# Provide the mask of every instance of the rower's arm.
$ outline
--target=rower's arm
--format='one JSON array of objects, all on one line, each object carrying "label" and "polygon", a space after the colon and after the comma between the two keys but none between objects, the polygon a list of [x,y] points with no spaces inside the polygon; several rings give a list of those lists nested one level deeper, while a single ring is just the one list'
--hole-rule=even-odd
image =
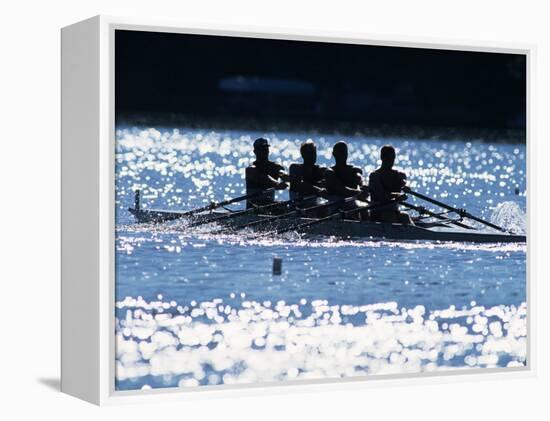
[{"label": "rower's arm", "polygon": [[291,189],[296,192],[309,195],[319,195],[324,193],[326,190],[318,186],[312,184],[304,180],[297,166],[293,164],[289,169],[289,176],[291,185]]},{"label": "rower's arm", "polygon": [[380,203],[392,200],[393,196],[391,192],[387,192],[382,185],[380,176],[376,174],[371,174],[369,177],[369,191],[372,199],[375,201]]},{"label": "rower's arm", "polygon": [[289,183],[291,180],[291,176],[285,171],[283,166],[277,164],[278,170],[279,170],[277,175],[278,179],[283,180],[281,181],[285,182]]},{"label": "rower's arm", "polygon": [[291,176],[285,172],[283,171],[282,170],[279,174],[279,177],[282,181],[286,182],[290,182],[291,180]]},{"label": "rower's arm", "polygon": [[325,178],[326,183],[326,187],[328,191],[333,192],[340,196],[347,197],[355,196],[361,193],[361,189],[356,189],[350,188],[344,185],[335,175],[333,171],[327,171]]},{"label": "rower's arm", "polygon": [[255,166],[251,166],[246,168],[246,179],[260,186],[267,188],[273,188],[282,190],[286,189],[288,185],[284,182],[280,182],[272,177],[259,171]]},{"label": "rower's arm", "polygon": [[407,178],[405,173],[400,173],[401,183],[401,190],[404,192],[408,192],[410,191],[410,187],[407,184]]}]

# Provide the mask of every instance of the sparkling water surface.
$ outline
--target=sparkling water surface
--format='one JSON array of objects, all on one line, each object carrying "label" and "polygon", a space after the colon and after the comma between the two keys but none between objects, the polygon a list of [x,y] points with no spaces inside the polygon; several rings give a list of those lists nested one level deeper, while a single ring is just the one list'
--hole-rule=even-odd
[{"label": "sparkling water surface", "polygon": [[[142,207],[183,210],[244,194],[244,169],[253,159],[251,144],[258,135],[270,137],[272,158],[286,166],[299,159],[299,144],[310,137],[318,144],[318,163],[331,166],[331,146],[342,137],[290,133],[221,132],[166,128],[118,127],[116,134],[116,336],[117,340],[116,385],[118,390],[330,378],[391,373],[412,373],[464,368],[522,366],[526,361],[526,244],[483,244],[373,241],[368,239],[355,241],[326,238],[305,239],[294,233],[256,240],[244,235],[211,235],[210,227],[188,230],[180,221],[159,225],[135,224],[127,208],[133,204],[134,189],[142,189]],[[526,188],[525,145],[489,144],[475,139],[441,140],[353,137],[345,137],[350,147],[349,161],[363,168],[365,175],[377,167],[379,148],[388,142],[397,148],[397,166],[407,173],[411,188],[519,232],[525,230]],[[282,276],[270,274],[273,255],[283,258]],[[286,191],[279,198],[288,199]]]}]

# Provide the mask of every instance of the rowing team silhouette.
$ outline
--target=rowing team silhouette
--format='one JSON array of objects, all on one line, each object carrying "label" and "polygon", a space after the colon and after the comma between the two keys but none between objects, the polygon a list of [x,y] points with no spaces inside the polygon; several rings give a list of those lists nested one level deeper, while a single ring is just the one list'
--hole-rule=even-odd
[{"label": "rowing team silhouette", "polygon": [[[259,138],[254,141],[253,148],[256,159],[245,171],[246,187],[246,194],[254,197],[247,200],[247,208],[269,206],[272,213],[285,212],[287,204],[281,204],[280,210],[276,208],[275,190],[284,190],[288,188],[291,201],[298,203],[302,207],[315,209],[317,216],[338,211],[353,211],[353,218],[391,223],[414,224],[409,215],[399,210],[399,200],[406,198],[402,193],[410,191],[406,184],[406,174],[393,169],[396,155],[393,147],[389,145],[383,146],[380,152],[381,166],[370,174],[367,185],[363,177],[363,171],[358,167],[348,164],[348,147],[345,141],[338,141],[333,147],[332,153],[335,163],[332,167],[328,168],[317,165],[317,147],[311,139],[306,141],[299,147],[303,162],[291,164],[288,172],[280,165],[269,159],[269,141],[264,138]],[[324,207],[321,211],[318,206],[323,198],[335,206]]]}]

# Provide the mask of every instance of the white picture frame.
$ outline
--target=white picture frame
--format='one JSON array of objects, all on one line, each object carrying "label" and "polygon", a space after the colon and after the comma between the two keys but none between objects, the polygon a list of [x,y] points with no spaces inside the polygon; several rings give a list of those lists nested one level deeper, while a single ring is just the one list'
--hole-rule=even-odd
[{"label": "white picture frame", "polygon": [[226,396],[325,390],[333,388],[361,388],[393,384],[417,384],[481,380],[495,378],[505,379],[532,376],[536,373],[536,358],[534,354],[533,317],[537,310],[533,298],[536,286],[531,271],[533,254],[529,249],[536,231],[532,230],[535,201],[531,195],[528,200],[527,300],[528,304],[528,366],[519,368],[469,370],[463,373],[453,370],[445,373],[360,377],[342,380],[302,381],[294,383],[260,384],[249,386],[213,386],[184,390],[172,389],[126,392],[114,390],[115,345],[114,340],[114,226],[114,33],[115,29],[314,41],[523,54],[527,57],[527,147],[528,191],[532,192],[532,169],[530,163],[536,147],[532,136],[533,70],[535,47],[531,45],[506,45],[484,42],[474,43],[449,40],[404,39],[341,33],[321,33],[297,30],[290,33],[274,28],[248,28],[229,26],[188,27],[176,22],[97,16],[61,29],[62,61],[62,345],[62,367],[61,388],[63,392],[99,405],[150,401],[162,399],[192,399],[216,396]]}]

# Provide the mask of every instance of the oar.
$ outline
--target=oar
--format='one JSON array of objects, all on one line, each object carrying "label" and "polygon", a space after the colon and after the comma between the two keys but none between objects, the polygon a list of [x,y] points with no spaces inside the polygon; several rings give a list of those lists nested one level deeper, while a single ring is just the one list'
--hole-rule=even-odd
[{"label": "oar", "polygon": [[448,210],[452,211],[463,217],[466,217],[473,220],[497,230],[508,233],[510,232],[503,228],[489,222],[473,215],[462,209],[455,208],[451,206],[437,200],[411,190],[409,190],[406,192],[420,199],[424,200]]},{"label": "oar", "polygon": [[438,219],[444,221],[448,222],[463,228],[470,229],[474,229],[473,227],[469,226],[458,221],[455,221],[433,212],[425,208],[418,206],[413,205],[406,202],[401,202],[401,205],[405,207],[416,211],[420,214],[424,214]]},{"label": "oar", "polygon": [[309,227],[323,223],[341,217],[362,211],[375,209],[378,210],[383,209],[389,207],[406,199],[406,195],[402,195],[387,203],[383,204],[375,204],[363,207],[359,207],[349,210],[339,211],[332,214],[326,217],[321,218],[311,221],[295,225],[289,227],[276,230],[276,234],[280,234],[291,231],[299,231]]},{"label": "oar", "polygon": [[[247,228],[263,224],[268,223],[291,216],[298,214],[307,213],[307,212],[341,204],[348,202],[353,199],[355,199],[355,196],[332,202],[330,202],[310,207],[301,209],[297,208],[284,214],[276,215],[268,217],[241,225],[232,227],[234,230]],[[311,196],[309,199],[317,197],[315,196]],[[304,201],[309,198],[303,198]]]},{"label": "oar", "polygon": [[213,202],[208,205],[179,214],[179,217],[184,217],[191,216],[203,212],[212,210],[235,203],[239,202],[253,198],[275,191],[275,188],[270,188],[263,191],[237,197],[219,202]]},{"label": "oar", "polygon": [[186,226],[186,228],[190,228],[198,226],[234,218],[245,215],[253,213],[257,213],[271,208],[283,205],[288,205],[315,198],[317,196],[312,196],[303,198],[299,199],[292,199],[284,201],[276,202],[261,206],[249,208],[241,211],[231,212],[225,215],[221,215],[216,217],[204,220],[191,223]]}]

